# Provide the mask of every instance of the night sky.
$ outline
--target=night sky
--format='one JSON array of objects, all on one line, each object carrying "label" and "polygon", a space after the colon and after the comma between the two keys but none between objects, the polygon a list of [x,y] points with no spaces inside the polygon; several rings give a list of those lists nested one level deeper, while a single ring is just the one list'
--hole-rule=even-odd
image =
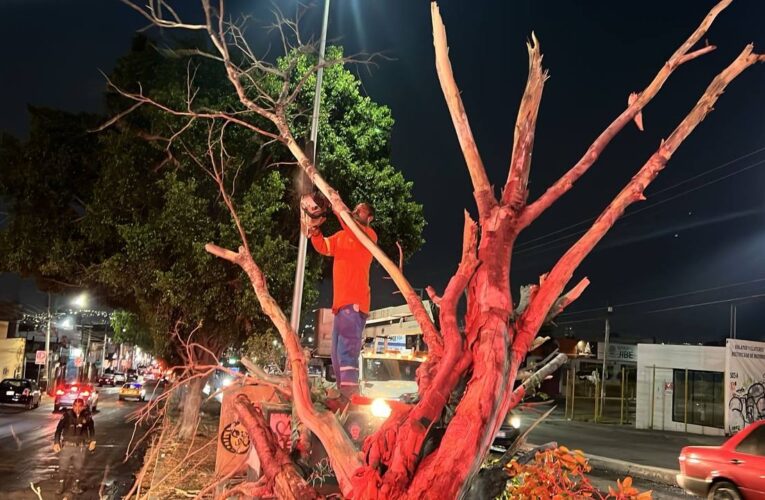
[{"label": "night sky", "polygon": [[[583,264],[574,279],[587,275],[593,282],[585,294],[559,321],[578,335],[595,336],[601,331],[605,305],[615,304],[612,330],[624,336],[678,342],[716,340],[728,335],[730,300],[736,299],[739,337],[765,340],[765,297],[765,285],[765,64],[748,69],[720,99],[715,110],[685,143],[647,193],[648,201],[635,205]],[[440,5],[450,42],[452,64],[489,177],[500,187],[506,177],[517,107],[525,85],[527,65],[525,42],[532,30],[537,34],[551,78],[547,83],[539,115],[530,184],[532,200],[577,161],[598,133],[625,108],[628,94],[642,89],[716,2],[646,0],[629,8],[622,2],[566,0],[482,1],[442,1]],[[394,164],[414,183],[415,198],[425,206],[427,244],[405,267],[415,288],[431,284],[440,290],[456,268],[461,246],[462,210],[466,207],[475,214],[469,179],[435,73],[429,3],[423,0],[334,0],[328,37],[346,47],[346,52],[381,52],[388,58],[375,67],[358,69],[370,97],[391,107],[396,122],[392,139]],[[27,103],[76,111],[101,111],[104,82],[98,70],[110,72],[116,59],[127,51],[134,31],[145,25],[141,17],[116,0],[5,0],[0,6],[0,43],[5,49],[0,72],[0,128],[23,137],[28,132]],[[513,287],[536,281],[587,225],[572,226],[597,215],[688,112],[709,83],[749,42],[765,52],[765,1],[736,0],[717,20],[706,37],[719,49],[676,70],[658,96],[644,110],[645,133],[629,125],[571,192],[521,236],[513,262]],[[31,306],[42,305],[32,286],[7,275],[0,280],[0,300],[17,299]],[[373,286],[373,307],[402,302],[377,266]],[[262,22],[269,21],[270,2],[230,2],[229,12],[246,11]],[[319,33],[319,9],[304,17],[303,33]],[[294,12],[296,1],[275,1],[286,14]]]}]

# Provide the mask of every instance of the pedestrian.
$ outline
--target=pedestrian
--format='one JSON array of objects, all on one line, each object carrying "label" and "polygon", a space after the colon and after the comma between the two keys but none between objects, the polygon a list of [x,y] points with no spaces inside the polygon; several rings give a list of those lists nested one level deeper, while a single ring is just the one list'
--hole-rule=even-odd
[{"label": "pedestrian", "polygon": [[[370,297],[369,274],[372,255],[338,216],[342,229],[329,237],[324,237],[319,227],[314,227],[309,230],[312,245],[317,252],[323,255],[333,257],[333,298],[332,309],[335,314],[332,335],[332,364],[340,393],[347,399],[358,393],[359,357],[363,341],[362,334],[370,308]],[[353,211],[353,218],[372,241],[377,242],[377,235],[370,225],[374,218],[373,208],[367,203],[360,203]]]},{"label": "pedestrian", "polygon": [[73,470],[74,483],[72,489],[74,493],[78,494],[83,492],[80,481],[86,457],[86,452],[95,450],[96,442],[94,438],[94,422],[89,411],[85,406],[83,399],[79,398],[74,400],[72,409],[66,410],[58,424],[55,433],[53,449],[55,453],[59,453],[59,482],[57,491],[58,495],[64,492],[70,475],[70,466]]}]

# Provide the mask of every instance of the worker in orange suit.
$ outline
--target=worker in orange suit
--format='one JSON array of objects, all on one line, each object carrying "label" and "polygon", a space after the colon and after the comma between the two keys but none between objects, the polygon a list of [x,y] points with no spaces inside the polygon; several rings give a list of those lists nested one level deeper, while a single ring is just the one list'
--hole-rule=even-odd
[{"label": "worker in orange suit", "polygon": [[[338,216],[342,229],[329,237],[324,237],[319,227],[315,226],[309,230],[312,245],[317,252],[323,255],[333,257],[333,298],[332,309],[335,316],[332,335],[332,364],[340,392],[346,399],[359,392],[359,357],[363,341],[362,334],[370,309],[370,294],[369,277],[370,267],[373,256]],[[377,242],[377,235],[370,225],[374,218],[373,208],[368,203],[360,203],[353,211],[353,218],[372,241]]]}]

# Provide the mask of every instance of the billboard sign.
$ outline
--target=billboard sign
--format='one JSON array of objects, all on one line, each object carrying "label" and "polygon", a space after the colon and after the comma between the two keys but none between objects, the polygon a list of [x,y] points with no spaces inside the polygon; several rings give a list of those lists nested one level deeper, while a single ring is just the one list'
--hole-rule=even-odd
[{"label": "billboard sign", "polygon": [[[637,363],[637,345],[631,344],[609,343],[608,348],[608,355],[607,360],[610,361],[624,362]],[[605,349],[604,342],[598,342],[597,355],[597,359],[603,360],[603,353]]]},{"label": "billboard sign", "polygon": [[765,419],[765,342],[758,342],[733,339],[726,339],[725,370],[725,400],[727,405],[725,413],[725,431],[729,434],[736,433],[754,421]]}]

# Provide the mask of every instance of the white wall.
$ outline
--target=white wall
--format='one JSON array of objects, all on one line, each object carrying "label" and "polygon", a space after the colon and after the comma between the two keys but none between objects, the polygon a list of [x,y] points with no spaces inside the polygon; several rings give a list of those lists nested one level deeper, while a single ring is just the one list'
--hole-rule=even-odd
[{"label": "white wall", "polygon": [[[673,369],[683,369],[725,372],[725,347],[682,345],[638,344],[636,420],[636,428],[651,429],[651,401],[653,397],[653,429],[682,432],[687,431],[683,422],[672,422],[672,411],[673,389],[665,389],[665,384],[673,383]],[[692,424],[688,424],[687,432],[701,434],[724,435],[723,429]],[[653,383],[655,365],[655,383]]]}]

